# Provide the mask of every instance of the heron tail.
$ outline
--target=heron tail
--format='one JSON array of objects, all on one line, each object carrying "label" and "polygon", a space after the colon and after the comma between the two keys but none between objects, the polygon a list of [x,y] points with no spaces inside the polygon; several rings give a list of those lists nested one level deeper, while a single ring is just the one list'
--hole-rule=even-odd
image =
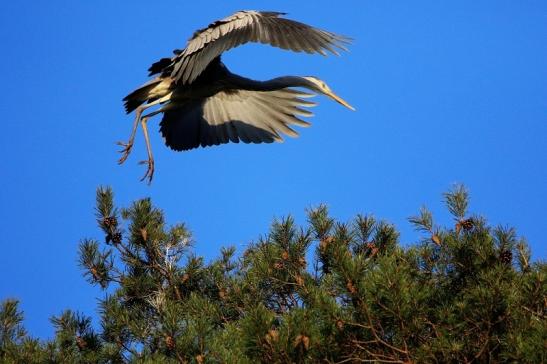
[{"label": "heron tail", "polygon": [[152,99],[158,95],[153,95],[153,90],[163,81],[159,77],[146,83],[123,98],[124,103],[126,112],[128,114],[130,113],[142,104]]}]

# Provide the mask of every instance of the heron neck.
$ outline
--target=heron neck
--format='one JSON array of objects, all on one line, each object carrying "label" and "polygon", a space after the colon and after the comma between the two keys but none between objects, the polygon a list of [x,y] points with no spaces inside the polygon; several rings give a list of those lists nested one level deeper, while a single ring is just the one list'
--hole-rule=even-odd
[{"label": "heron neck", "polygon": [[311,82],[303,77],[295,76],[287,76],[279,77],[265,81],[260,81],[254,80],[230,73],[229,81],[235,88],[248,90],[251,91],[273,91],[289,87],[302,87],[316,91],[316,86]]}]

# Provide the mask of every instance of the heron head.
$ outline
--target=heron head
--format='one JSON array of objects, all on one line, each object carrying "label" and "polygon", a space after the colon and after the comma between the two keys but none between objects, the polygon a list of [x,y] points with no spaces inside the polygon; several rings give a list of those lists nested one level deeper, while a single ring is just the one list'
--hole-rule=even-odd
[{"label": "heron head", "polygon": [[316,91],[327,96],[332,99],[349,109],[355,111],[353,107],[343,99],[334,93],[325,82],[318,78],[313,76],[302,77],[310,83],[310,87]]}]

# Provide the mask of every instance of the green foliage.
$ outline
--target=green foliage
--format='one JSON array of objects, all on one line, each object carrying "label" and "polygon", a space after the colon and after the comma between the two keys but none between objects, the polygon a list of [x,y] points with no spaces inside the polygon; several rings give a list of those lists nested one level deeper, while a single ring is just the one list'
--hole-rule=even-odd
[{"label": "green foliage", "polygon": [[138,200],[128,208],[116,209],[110,188],[98,188],[96,214],[98,225],[104,234],[104,241],[85,239],[81,241],[79,263],[88,282],[106,290],[98,305],[99,324],[93,328],[90,317],[68,310],[52,318],[56,337],[44,342],[30,338],[22,326],[23,316],[15,300],[5,300],[0,308],[0,363],[300,363],[387,362],[391,363],[500,362],[538,363],[545,361],[545,340],[547,336],[547,315],[546,264],[532,261],[528,244],[510,227],[490,227],[484,218],[468,215],[468,194],[463,186],[457,186],[445,195],[445,204],[455,220],[454,226],[444,227],[436,224],[432,213],[425,208],[409,220],[423,236],[419,243],[404,247],[399,244],[399,235],[393,225],[369,215],[358,215],[353,221],[341,222],[331,218],[325,205],[309,210],[307,227],[298,227],[291,217],[274,221],[269,232],[237,257],[234,248],[223,248],[219,258],[207,263],[189,251],[192,240],[191,232],[182,224],[167,226],[162,210],[155,208],[149,199]]}]

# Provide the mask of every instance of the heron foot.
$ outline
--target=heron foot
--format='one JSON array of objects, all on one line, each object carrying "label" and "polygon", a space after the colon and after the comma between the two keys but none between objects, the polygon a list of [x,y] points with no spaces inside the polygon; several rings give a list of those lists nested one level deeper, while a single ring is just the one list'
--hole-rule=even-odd
[{"label": "heron foot", "polygon": [[143,180],[148,179],[148,183],[150,186],[154,173],[154,161],[151,157],[150,159],[143,161],[139,162],[139,164],[146,164],[148,165],[147,170],[145,174],[141,179],[141,181],[145,181]]},{"label": "heron foot", "polygon": [[119,149],[119,153],[122,153],[122,157],[119,159],[118,164],[123,164],[128,157],[132,149],[133,145],[133,141],[130,141],[126,143],[122,142],[117,142],[117,146],[118,145],[124,148],[120,150]]}]

